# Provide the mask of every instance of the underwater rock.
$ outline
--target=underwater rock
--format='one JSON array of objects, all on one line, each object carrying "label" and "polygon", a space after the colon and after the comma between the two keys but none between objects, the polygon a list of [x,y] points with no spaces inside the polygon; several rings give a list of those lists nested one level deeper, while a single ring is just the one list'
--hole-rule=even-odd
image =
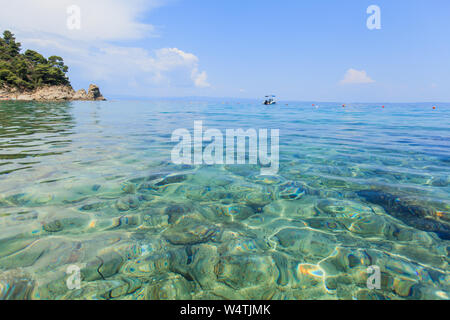
[{"label": "underwater rock", "polygon": [[136,192],[136,185],[133,183],[127,183],[122,186],[122,191],[127,194],[135,194]]},{"label": "underwater rock", "polygon": [[138,208],[140,203],[139,202],[138,198],[135,196],[131,196],[131,195],[126,197],[118,199],[115,205],[118,210],[121,211],[126,211],[136,209]]},{"label": "underwater rock", "polygon": [[0,274],[0,300],[25,300],[30,299],[35,283],[30,276],[25,273],[19,269],[11,269],[13,270],[1,271]]},{"label": "underwater rock", "polygon": [[445,177],[435,177],[431,179],[430,184],[435,187],[447,187],[449,184],[449,178]]},{"label": "underwater rock", "polygon": [[168,226],[169,224],[169,219],[170,219],[168,215],[150,214],[145,214],[143,218],[144,223],[146,227],[155,228],[163,228]]},{"label": "underwater rock", "polygon": [[58,232],[63,230],[63,225],[60,220],[52,220],[54,221],[46,222],[43,225],[43,229],[48,232],[55,233],[53,232]]},{"label": "underwater rock", "polygon": [[238,204],[231,205],[213,205],[209,207],[213,213],[213,219],[223,219],[229,221],[240,221],[245,219],[249,217],[255,213],[253,209],[247,206]]},{"label": "underwater rock", "polygon": [[310,218],[308,219],[303,219],[303,220],[307,225],[308,226],[314,229],[317,229],[330,232],[337,232],[346,230],[346,226],[335,219],[325,218]]},{"label": "underwater rock", "polygon": [[124,262],[124,260],[121,255],[111,249],[110,251],[100,254],[94,257],[86,263],[85,267],[81,269],[82,279],[86,281],[91,281],[105,279],[114,275],[118,273],[119,270]]},{"label": "underwater rock", "polygon": [[450,240],[450,225],[444,222],[436,220],[430,217],[436,217],[437,215],[433,209],[427,208],[420,205],[413,199],[402,198],[386,192],[378,190],[363,190],[356,193],[368,202],[376,204],[382,207],[389,214],[410,226],[423,231],[436,233],[438,237],[444,240]]},{"label": "underwater rock", "polygon": [[294,257],[302,258],[310,261],[314,263],[330,255],[335,249],[336,237],[327,233],[322,232],[305,228],[296,228],[288,227],[276,233],[274,237],[278,242],[280,246]]},{"label": "underwater rock", "polygon": [[173,203],[175,204],[169,204],[164,210],[164,215],[166,215],[169,217],[169,221],[170,223],[174,223],[180,219],[182,217],[188,213],[192,211],[192,209],[189,205],[183,204],[184,205]]},{"label": "underwater rock", "polygon": [[307,190],[306,186],[300,183],[296,182],[287,182],[278,186],[277,195],[280,199],[295,200],[299,199],[306,194],[307,194]]},{"label": "underwater rock", "polygon": [[241,195],[236,194],[229,188],[225,189],[224,187],[216,186],[213,187],[209,186],[199,186],[189,185],[191,186],[186,186],[177,190],[177,194],[185,194],[186,198],[195,201],[202,201],[200,202],[209,201],[213,202],[229,203],[241,198]]},{"label": "underwater rock", "polygon": [[106,202],[95,202],[97,203],[92,203],[84,205],[79,209],[82,211],[91,211],[96,212],[100,211],[109,206],[110,205]]},{"label": "underwater rock", "polygon": [[164,178],[160,181],[155,184],[155,186],[161,187],[162,186],[167,186],[165,185],[180,183],[186,181],[188,177],[187,176],[187,175],[182,174],[184,175],[176,175],[168,176]]},{"label": "underwater rock", "polygon": [[176,223],[172,225],[164,231],[163,236],[171,243],[177,245],[196,244],[203,243],[208,241],[217,239],[220,235],[221,231],[219,227],[210,224],[206,222],[191,218],[183,218]]},{"label": "underwater rock", "polygon": [[151,284],[146,287],[146,291],[145,298],[149,300],[192,300],[192,294],[194,290],[194,286],[192,282],[188,281],[182,276],[178,274],[171,273],[167,273],[162,279],[153,280]]},{"label": "underwater rock", "polygon": [[121,298],[126,291],[130,290],[130,293],[134,292],[133,289],[133,285],[131,282],[127,282],[121,279],[111,279],[111,280],[83,281],[81,283],[81,288],[79,289],[71,290],[66,294],[59,299],[66,300],[110,300],[116,298]]},{"label": "underwater rock", "polygon": [[299,263],[296,267],[296,277],[298,280],[300,287],[309,287],[307,288],[319,286],[323,283],[325,275],[323,271],[319,266],[312,264],[303,263]]},{"label": "underwater rock", "polygon": [[105,296],[105,298],[109,299],[113,299],[120,298],[129,294],[132,294],[142,287],[142,282],[140,279],[134,278],[121,277],[119,282],[118,282],[117,286],[110,290]]},{"label": "underwater rock", "polygon": [[399,296],[403,297],[407,297],[411,295],[413,286],[417,283],[416,282],[411,280],[406,279],[402,279],[396,278],[393,284],[394,290]]},{"label": "underwater rock", "polygon": [[279,276],[278,271],[271,256],[259,255],[229,255],[227,256],[222,256],[214,269],[218,281],[223,283],[237,290],[249,287],[276,286],[276,280]]},{"label": "underwater rock", "polygon": [[276,283],[281,286],[288,286],[292,288],[297,288],[299,285],[299,281],[294,271],[295,266],[299,263],[284,254],[276,251],[272,253],[272,257],[275,263],[278,270],[278,277]]},{"label": "underwater rock", "polygon": [[105,253],[98,256],[97,257],[100,261],[101,263],[98,268],[97,270],[100,275],[101,275],[103,279],[110,277],[116,274],[119,270],[124,261],[120,254],[114,251],[110,251]]},{"label": "underwater rock", "polygon": [[365,272],[367,267],[375,263],[373,259],[377,258],[373,256],[370,251],[362,249],[353,249],[349,248],[337,247],[333,253],[319,263],[320,267],[325,271],[328,276],[336,276],[344,274],[346,275],[350,275],[355,272]]},{"label": "underwater rock", "polygon": [[373,214],[372,208],[357,202],[342,200],[328,200],[320,200],[315,207],[318,214],[339,218],[359,219],[362,216],[369,214]]},{"label": "underwater rock", "polygon": [[246,193],[244,199],[247,205],[254,209],[257,212],[262,212],[264,206],[268,205],[270,203],[274,200],[275,196],[273,190],[269,189],[265,189],[260,191],[255,191],[248,193]]},{"label": "underwater rock", "polygon": [[250,177],[250,180],[255,183],[259,184],[268,185],[276,185],[281,183],[282,181],[283,183],[283,178],[278,176],[259,175],[255,175],[255,176]]},{"label": "underwater rock", "polygon": [[158,187],[156,187],[153,183],[149,182],[143,182],[138,186],[137,191],[140,193],[148,194],[152,194],[157,195],[158,193]]},{"label": "underwater rock", "polygon": [[382,293],[376,291],[376,290],[361,289],[357,291],[356,295],[356,299],[359,300],[387,300],[387,296],[386,298]]},{"label": "underwater rock", "polygon": [[263,239],[259,237],[253,237],[253,238],[243,235],[237,238],[231,239],[222,243],[219,248],[219,252],[232,255],[247,254],[261,254],[265,252],[270,249],[270,245]]},{"label": "underwater rock", "polygon": [[386,221],[383,217],[373,214],[371,215],[367,215],[363,216],[351,223],[352,224],[348,227],[349,231],[365,237],[372,236],[380,236],[384,234],[384,229],[389,229],[390,223]]},{"label": "underwater rock", "polygon": [[224,168],[235,175],[244,177],[248,177],[252,175],[254,175],[258,172],[260,172],[260,167],[257,165],[225,165]]},{"label": "underwater rock", "polygon": [[201,244],[191,249],[191,254],[187,263],[190,262],[191,269],[190,270],[190,274],[202,288],[209,289],[213,289],[217,285],[216,278],[214,271],[214,268],[217,264],[219,260],[219,256],[218,251],[216,247],[209,244]]},{"label": "underwater rock", "polygon": [[135,277],[148,279],[153,276],[158,275],[165,274],[170,271],[171,255],[167,253],[160,253],[148,254],[144,256],[125,262],[121,268],[120,273],[125,275],[129,277]]},{"label": "underwater rock", "polygon": [[134,227],[135,228],[141,224],[141,216],[137,214],[133,214],[135,215],[126,215],[118,217],[112,219],[112,224],[109,229],[132,227]]}]

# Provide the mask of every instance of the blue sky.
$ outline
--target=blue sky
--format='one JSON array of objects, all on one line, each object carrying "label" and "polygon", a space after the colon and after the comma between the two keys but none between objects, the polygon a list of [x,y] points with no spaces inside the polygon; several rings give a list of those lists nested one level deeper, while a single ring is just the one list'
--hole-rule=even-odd
[{"label": "blue sky", "polygon": [[[284,100],[386,102],[450,101],[450,2],[446,0],[388,0],[305,1],[293,0],[213,0],[172,0],[142,1],[97,0],[94,4],[86,0],[42,0],[39,7],[33,8],[35,1],[18,0],[8,9],[29,8],[22,16],[0,14],[0,27],[11,29],[23,43],[24,47],[37,49],[47,54],[57,54],[63,56],[70,67],[70,77],[75,88],[87,87],[90,81],[97,83],[105,95],[111,97],[209,96],[216,97],[257,98],[273,92]],[[67,30],[65,8],[76,3],[81,9],[81,30]],[[369,16],[366,12],[368,5],[378,5],[381,10],[381,30],[369,30],[365,23]]]}]

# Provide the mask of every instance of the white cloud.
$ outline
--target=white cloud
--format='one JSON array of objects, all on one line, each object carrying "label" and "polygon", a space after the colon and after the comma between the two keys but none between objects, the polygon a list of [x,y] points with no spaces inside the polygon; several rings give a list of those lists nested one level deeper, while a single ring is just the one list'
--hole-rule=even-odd
[{"label": "white cloud", "polygon": [[207,80],[207,73],[199,70],[199,58],[193,54],[185,52],[177,48],[164,48],[152,51],[136,47],[128,47],[113,45],[107,45],[102,48],[90,47],[86,46],[74,48],[63,42],[42,41],[38,39],[27,39],[28,43],[33,43],[42,47],[49,46],[53,48],[57,47],[62,52],[68,65],[82,70],[82,76],[91,81],[98,81],[118,85],[125,80],[129,83],[134,83],[133,88],[141,86],[143,90],[147,87],[185,87],[194,86],[198,88],[211,87]]},{"label": "white cloud", "polygon": [[346,74],[345,74],[343,79],[340,82],[340,84],[363,84],[376,82],[368,76],[366,72],[367,71],[361,70],[361,71],[354,69],[350,68],[352,69],[347,70]]},{"label": "white cloud", "polygon": [[[120,40],[137,39],[155,34],[154,26],[138,21],[142,14],[162,4],[162,2],[157,0],[76,0],[15,0],[13,1],[2,1],[0,13],[0,28],[5,29],[12,29],[18,34],[28,32],[58,36],[69,39],[89,41]],[[80,8],[80,29],[70,30],[67,26],[67,22],[70,16],[66,9],[74,4]]]},{"label": "white cloud", "polygon": [[[136,47],[127,47],[122,42],[126,40],[144,39],[157,35],[154,26],[139,20],[146,12],[164,4],[167,0],[42,0],[15,0],[2,3],[0,14],[0,30],[10,29],[26,49],[32,49],[62,56],[71,70],[77,70],[76,77],[88,81],[99,82],[98,85],[108,84],[110,88],[126,90],[127,86],[139,94],[148,92],[148,87],[169,88],[209,88],[206,71],[200,71],[198,56],[176,48],[148,49]],[[75,4],[81,9],[81,29],[70,30],[67,26],[68,13],[67,8]],[[75,80],[72,74],[71,81]]]}]

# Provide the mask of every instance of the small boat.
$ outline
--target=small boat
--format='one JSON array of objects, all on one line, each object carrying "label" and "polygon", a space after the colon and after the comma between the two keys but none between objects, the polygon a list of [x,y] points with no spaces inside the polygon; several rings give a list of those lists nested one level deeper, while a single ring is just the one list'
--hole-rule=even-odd
[{"label": "small boat", "polygon": [[273,105],[277,103],[275,99],[276,96],[274,95],[269,95],[264,97],[266,98],[265,101],[262,103],[265,105]]}]

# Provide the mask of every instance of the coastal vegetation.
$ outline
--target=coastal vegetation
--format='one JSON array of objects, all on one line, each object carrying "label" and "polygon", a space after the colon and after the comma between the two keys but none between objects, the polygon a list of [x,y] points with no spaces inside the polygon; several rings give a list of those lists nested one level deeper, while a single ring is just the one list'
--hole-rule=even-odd
[{"label": "coastal vegetation", "polygon": [[67,76],[68,68],[61,57],[57,56],[51,56],[46,58],[41,54],[33,50],[27,50],[21,54],[21,43],[16,41],[15,36],[10,31],[6,30],[0,38],[0,88],[5,87],[16,88],[22,90],[33,90],[48,85],[53,86],[57,85],[70,86],[70,82]]}]

